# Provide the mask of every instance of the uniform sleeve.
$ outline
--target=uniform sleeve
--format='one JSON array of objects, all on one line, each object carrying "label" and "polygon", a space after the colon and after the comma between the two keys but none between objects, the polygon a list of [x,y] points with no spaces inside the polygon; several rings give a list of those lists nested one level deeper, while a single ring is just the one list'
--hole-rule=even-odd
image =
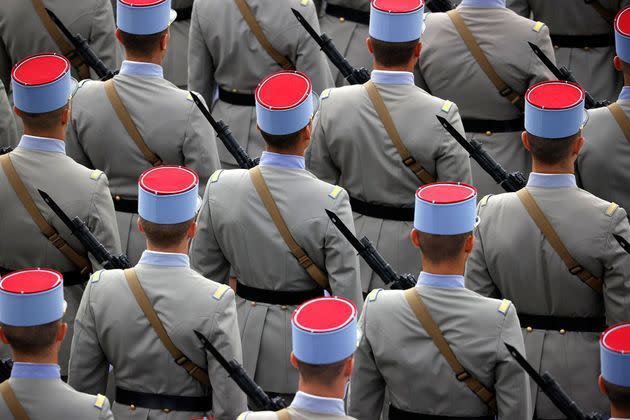
[{"label": "uniform sleeve", "polygon": [[507,7],[523,17],[529,18],[531,12],[528,0],[507,0]]},{"label": "uniform sleeve", "polygon": [[85,152],[80,142],[80,138],[77,126],[78,107],[83,106],[79,102],[79,96],[82,83],[81,83],[77,91],[71,101],[71,117],[66,132],[65,144],[66,146],[66,154],[78,163],[89,168],[96,169]]},{"label": "uniform sleeve", "polygon": [[91,394],[105,393],[107,385],[108,371],[108,363],[98,340],[94,316],[91,305],[92,295],[94,289],[93,278],[88,282],[76,315],[68,371],[68,384],[78,391]]},{"label": "uniform sleeve", "polygon": [[[553,80],[556,78],[553,74],[534,53],[535,52],[531,51],[530,62],[530,79],[529,84],[531,85],[542,81]],[[550,37],[549,28],[545,25],[543,25],[538,34],[536,44],[554,64],[556,63],[555,54]]]},{"label": "uniform sleeve", "polygon": [[[447,181],[462,182],[473,185],[473,182],[469,156],[464,148],[440,125],[441,138],[438,151],[439,154],[436,160],[436,179],[439,181]],[[456,104],[453,103],[448,114],[448,120],[456,129],[461,135],[465,137],[465,133],[462,121]]]},{"label": "uniform sleeve", "polygon": [[310,145],[305,154],[306,167],[320,179],[334,185],[338,183],[340,175],[340,171],[334,162],[328,147],[324,125],[325,119],[326,99],[324,99],[314,119],[313,130]]},{"label": "uniform sleeve", "polygon": [[604,300],[607,322],[610,325],[620,322],[626,321],[630,319],[630,255],[623,250],[612,234],[618,235],[630,242],[630,225],[628,221],[626,211],[620,207],[612,214],[609,233],[607,238],[605,254],[606,258],[605,264],[604,281]]},{"label": "uniform sleeve", "polygon": [[430,92],[430,91],[426,82],[423,76],[421,68],[421,61],[420,59],[414,67],[414,79],[416,86],[426,91],[426,92]]},{"label": "uniform sleeve", "polygon": [[9,100],[4,86],[0,79],[0,147],[15,147],[18,142],[16,123]]},{"label": "uniform sleeve", "polygon": [[369,305],[366,301],[363,313],[360,316],[358,328],[359,341],[357,349],[355,353],[355,364],[350,383],[350,389],[348,407],[348,415],[360,420],[379,420],[383,405],[385,390],[385,381],[378,369],[367,332],[367,319],[369,311]]},{"label": "uniform sleeve", "polygon": [[485,258],[483,237],[481,233],[481,228],[483,223],[492,223],[492,220],[486,220],[488,213],[482,214],[483,210],[485,206],[479,205],[478,214],[480,218],[480,224],[474,230],[474,244],[473,249],[466,263],[465,276],[465,287],[487,297],[499,298],[499,292],[492,280],[488,268]]},{"label": "uniform sleeve", "polygon": [[[326,216],[328,223],[324,247],[325,251],[325,258],[326,270],[328,274],[331,288],[334,295],[342,296],[352,300],[357,306],[358,311],[361,311],[363,303],[358,257],[354,249]],[[338,203],[334,210],[343,223],[347,226],[352,233],[355,234],[354,222],[347,192],[342,190],[336,200]]]},{"label": "uniform sleeve", "polygon": [[90,230],[112,255],[116,256],[121,254],[122,250],[121,245],[113,201],[108,186],[108,181],[105,174],[101,173],[95,182],[97,183],[92,196],[87,224]]},{"label": "uniform sleeve", "polygon": [[200,93],[208,104],[212,104],[213,93],[215,88],[214,71],[214,65],[212,56],[204,39],[200,21],[201,18],[208,19],[208,16],[200,16],[203,5],[201,1],[196,1],[193,5],[189,35],[188,58],[188,87],[189,89]]},{"label": "uniform sleeve", "polygon": [[[109,0],[99,0],[92,16],[92,22],[89,42],[96,56],[101,59],[108,69],[114,71],[120,67],[122,56],[121,48],[115,36],[115,32],[116,26],[112,6]],[[95,79],[97,75],[91,70],[92,75]]]},{"label": "uniform sleeve", "polygon": [[516,311],[512,303],[505,317],[497,345],[497,356],[495,370],[495,381],[494,385],[498,408],[498,419],[530,420],[533,416],[529,380],[528,376],[508,351],[504,344],[509,344],[517,349],[521,354],[525,355],[524,341]]}]

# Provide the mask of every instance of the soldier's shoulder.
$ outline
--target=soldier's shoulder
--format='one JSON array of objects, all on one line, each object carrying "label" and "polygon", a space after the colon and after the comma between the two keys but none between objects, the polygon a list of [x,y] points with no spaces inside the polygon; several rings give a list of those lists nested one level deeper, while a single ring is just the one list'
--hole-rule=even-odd
[{"label": "soldier's shoulder", "polygon": [[372,311],[377,310],[383,310],[383,308],[389,308],[392,306],[400,306],[400,300],[403,294],[403,291],[399,290],[374,289],[366,296],[365,301],[365,306],[369,305],[372,309]]},{"label": "soldier's shoulder", "polygon": [[360,84],[358,85],[350,85],[325,89],[320,95],[321,107],[329,107],[334,105],[341,106],[345,103],[355,101],[361,95],[364,89]]},{"label": "soldier's shoulder", "polygon": [[248,170],[242,169],[219,169],[214,172],[208,179],[208,187],[215,189],[235,188],[242,184],[249,176]]},{"label": "soldier's shoulder", "polygon": [[76,410],[75,415],[80,415],[83,419],[99,418],[101,412],[105,412],[109,411],[111,406],[109,400],[105,395],[99,394],[96,395],[88,394],[77,391],[68,385],[64,384],[69,395],[72,399],[68,407]]},{"label": "soldier's shoulder", "polygon": [[502,324],[511,311],[515,313],[516,309],[512,301],[508,299],[498,299],[484,296],[474,291],[465,288],[467,294],[475,308],[475,312],[479,317],[479,321],[485,323],[498,324]]},{"label": "soldier's shoulder", "polygon": [[345,189],[338,185],[331,184],[314,176],[307,178],[307,183],[306,183],[308,190],[307,192],[309,196],[318,201],[335,202],[339,202],[344,195]]},{"label": "soldier's shoulder", "polygon": [[[64,156],[66,165],[65,169],[71,176],[72,187],[77,188],[76,192],[80,193],[88,191],[93,191],[105,185],[102,181],[107,181],[107,175],[101,170],[88,168],[78,163],[68,156]],[[65,187],[70,188],[67,184]]]},{"label": "soldier's shoulder", "polygon": [[234,299],[234,292],[229,285],[216,282],[203,276],[194,270],[191,269],[190,281],[185,283],[196,292],[194,295],[197,301],[190,304],[198,304],[210,310],[212,308],[208,305],[208,301],[215,303],[226,302]]},{"label": "soldier's shoulder", "polygon": [[314,0],[289,0],[290,7],[294,8],[299,11],[303,10],[304,9],[313,8],[315,7]]},{"label": "soldier's shoulder", "polygon": [[267,411],[253,412],[249,411],[241,414],[237,417],[237,420],[264,420],[277,419],[277,415],[271,411]]},{"label": "soldier's shoulder", "polygon": [[513,28],[513,32],[510,32],[511,36],[515,37],[522,36],[527,36],[532,38],[536,38],[538,34],[543,33],[547,28],[546,24],[542,21],[536,21],[520,15],[508,8],[502,10],[501,17],[504,23]]},{"label": "soldier's shoulder", "polygon": [[73,100],[82,99],[88,99],[96,92],[103,89],[104,82],[97,80],[84,79],[79,82],[75,91],[72,96]]},{"label": "soldier's shoulder", "polygon": [[585,190],[580,188],[577,193],[576,200],[580,200],[574,204],[581,204],[583,207],[591,209],[595,217],[610,218],[622,213],[626,211],[616,203],[605,200]]}]

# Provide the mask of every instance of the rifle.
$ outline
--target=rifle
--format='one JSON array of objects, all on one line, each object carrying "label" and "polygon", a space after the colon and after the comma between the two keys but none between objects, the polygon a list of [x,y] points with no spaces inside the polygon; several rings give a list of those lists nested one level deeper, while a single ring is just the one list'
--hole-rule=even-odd
[{"label": "rifle", "polygon": [[504,343],[509,352],[515,359],[518,363],[534,381],[547,396],[550,400],[563,414],[569,420],[602,420],[603,418],[600,414],[596,413],[586,414],[580,408],[566,393],[552,375],[546,372],[541,376],[514,347],[506,343]]},{"label": "rifle", "polygon": [[321,50],[351,85],[359,84],[363,84],[370,80],[370,74],[365,68],[355,69],[339,51],[334,45],[329,37],[324,33],[320,36],[306,20],[300,12],[292,8],[292,12],[300,23],[320,47]]},{"label": "rifle", "polygon": [[230,377],[248,397],[258,410],[265,411],[277,411],[287,407],[286,402],[280,397],[271,398],[249,377],[241,365],[235,360],[227,361],[221,354],[206,338],[203,334],[196,330],[192,330],[204,346],[223,367],[228,373]]},{"label": "rifle", "polygon": [[1,383],[9,379],[10,377],[13,365],[13,360],[9,359],[3,359],[1,360],[0,361],[0,383]]},{"label": "rifle", "polygon": [[69,41],[71,42],[75,49],[76,53],[80,56],[84,63],[94,70],[95,72],[102,81],[108,80],[114,77],[115,73],[108,69],[102,61],[95,54],[85,38],[84,39],[80,33],[73,35],[68,29],[52,11],[46,8],[47,13],[55,24]]},{"label": "rifle", "polygon": [[494,180],[508,192],[515,192],[525,187],[527,182],[522,173],[518,172],[509,173],[485,151],[480,143],[474,140],[468,142],[447,120],[437,114],[436,116],[439,122],[470,155]]},{"label": "rifle", "polygon": [[426,3],[427,8],[432,12],[434,13],[441,12],[447,12],[455,8],[449,0],[431,0]]},{"label": "rifle", "polygon": [[[558,67],[553,64],[553,63],[537,45],[530,42],[528,42],[529,46],[543,63],[554,75],[559,80],[567,81],[579,84],[569,69],[564,66]],[[585,106],[587,109],[604,107],[611,103],[608,101],[597,101],[585,90]]]},{"label": "rifle", "polygon": [[630,242],[629,244],[622,236],[615,234],[613,234],[614,237],[622,248],[629,254],[630,254]]},{"label": "rifle", "polygon": [[326,209],[326,213],[332,222],[342,234],[346,238],[368,265],[383,281],[386,285],[390,285],[391,289],[405,290],[415,286],[417,280],[410,274],[400,275],[396,273],[375,248],[370,240],[365,236],[360,240],[357,239],[343,222],[339,218],[334,212]]},{"label": "rifle", "polygon": [[113,256],[93,234],[82,220],[78,216],[71,220],[67,215],[47,193],[41,190],[37,190],[44,201],[70,230],[75,237],[80,241],[85,248],[98,262],[104,269],[121,269],[132,268],[131,264],[125,255]]},{"label": "rifle", "polygon": [[194,102],[211,125],[222,142],[228,151],[235,159],[239,167],[243,169],[250,169],[258,165],[258,159],[251,159],[247,153],[239,144],[234,137],[228,126],[222,120],[216,121],[212,116],[209,110],[205,107],[203,103],[196,93],[189,91],[190,94]]},{"label": "rifle", "polygon": [[0,155],[1,155],[7,154],[13,151],[13,148],[11,147],[0,147]]}]

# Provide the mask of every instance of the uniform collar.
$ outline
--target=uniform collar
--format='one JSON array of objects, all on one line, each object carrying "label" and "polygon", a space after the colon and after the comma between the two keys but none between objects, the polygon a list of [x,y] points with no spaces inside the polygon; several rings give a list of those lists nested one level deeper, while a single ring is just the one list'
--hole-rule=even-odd
[{"label": "uniform collar", "polygon": [[124,60],[122,64],[120,69],[119,74],[133,76],[139,76],[152,77],[163,78],[163,70],[162,66],[156,64],[143,62],[138,62],[134,61]]},{"label": "uniform collar", "polygon": [[464,288],[464,277],[461,275],[441,275],[429,273],[422,271],[419,276],[418,280],[417,285],[434,287],[449,288]]},{"label": "uniform collar", "polygon": [[402,71],[393,71],[377,70],[373,70],[371,74],[371,79],[373,83],[380,84],[410,85],[414,85],[414,77],[413,73]]},{"label": "uniform collar", "polygon": [[618,100],[630,100],[630,86],[624,86],[621,91],[619,96]]},{"label": "uniform collar", "polygon": [[577,188],[576,180],[574,174],[548,174],[531,172],[527,184],[528,187],[548,188]]},{"label": "uniform collar", "polygon": [[46,364],[32,363],[14,362],[11,373],[11,378],[45,379],[60,379],[60,367],[55,364]]},{"label": "uniform collar", "polygon": [[341,399],[321,397],[298,391],[295,396],[290,407],[300,410],[331,415],[346,416],[344,405],[344,401]]},{"label": "uniform collar", "polygon": [[260,160],[260,166],[276,166],[285,168],[296,169],[305,169],[305,159],[303,156],[291,155],[280,154],[266,151],[263,151]]},{"label": "uniform collar", "polygon": [[62,140],[50,138],[27,135],[23,135],[18,145],[19,148],[23,148],[25,149],[46,152],[66,154],[65,146],[65,142]]},{"label": "uniform collar", "polygon": [[153,265],[171,267],[183,267],[190,268],[189,256],[184,254],[176,253],[170,253],[154,251],[145,250],[142,255],[138,263],[139,264]]},{"label": "uniform collar", "polygon": [[460,4],[465,7],[480,8],[506,8],[506,0],[463,0]]}]

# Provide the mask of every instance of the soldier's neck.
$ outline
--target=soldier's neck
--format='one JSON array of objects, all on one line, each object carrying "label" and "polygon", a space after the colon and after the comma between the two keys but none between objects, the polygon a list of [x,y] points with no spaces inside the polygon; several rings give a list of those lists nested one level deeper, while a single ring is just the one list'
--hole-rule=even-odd
[{"label": "soldier's neck", "polygon": [[157,53],[150,56],[138,56],[127,52],[125,55],[125,59],[130,61],[155,64],[161,66],[163,61],[163,56],[161,53]]},{"label": "soldier's neck", "polygon": [[159,247],[154,245],[147,241],[147,250],[152,251],[166,253],[176,253],[188,255],[189,249],[189,240],[186,240],[181,243],[170,247]]},{"label": "soldier's neck", "polygon": [[24,355],[14,350],[13,351],[13,361],[16,362],[25,363],[48,364],[58,364],[58,357],[56,349],[51,349],[47,352],[43,353],[39,355]]},{"label": "soldier's neck", "polygon": [[346,382],[347,382],[345,378],[341,378],[334,384],[330,386],[323,386],[319,384],[304,382],[300,376],[298,390],[300,391],[312,395],[325,398],[330,398],[343,399],[345,395],[346,387]]},{"label": "soldier's neck", "polygon": [[40,130],[34,129],[30,127],[24,126],[24,135],[28,135],[32,136],[48,138],[55,139],[61,141],[65,141],[65,136],[66,126],[62,126],[54,128],[48,128],[45,130]]},{"label": "soldier's neck", "polygon": [[278,154],[289,155],[300,156],[304,156],[305,152],[305,149],[300,145],[297,146],[292,148],[286,149],[279,149],[269,145],[268,144],[266,150],[269,152]]},{"label": "soldier's neck", "polygon": [[463,263],[459,261],[455,262],[440,263],[436,264],[423,259],[422,264],[422,270],[427,273],[439,275],[463,275],[465,270],[465,259]]},{"label": "soldier's neck", "polygon": [[413,63],[408,63],[407,65],[399,66],[392,66],[390,67],[382,65],[374,60],[373,63],[373,70],[390,71],[409,72],[413,73],[413,69],[414,65]]},{"label": "soldier's neck", "polygon": [[572,160],[565,162],[561,164],[548,165],[538,161],[534,159],[532,163],[532,171],[537,173],[550,174],[574,174],[574,161]]},{"label": "soldier's neck", "polygon": [[613,404],[613,406],[611,406],[611,417],[616,418],[622,418],[620,419],[630,418],[630,411],[628,410],[624,410],[616,408]]}]

